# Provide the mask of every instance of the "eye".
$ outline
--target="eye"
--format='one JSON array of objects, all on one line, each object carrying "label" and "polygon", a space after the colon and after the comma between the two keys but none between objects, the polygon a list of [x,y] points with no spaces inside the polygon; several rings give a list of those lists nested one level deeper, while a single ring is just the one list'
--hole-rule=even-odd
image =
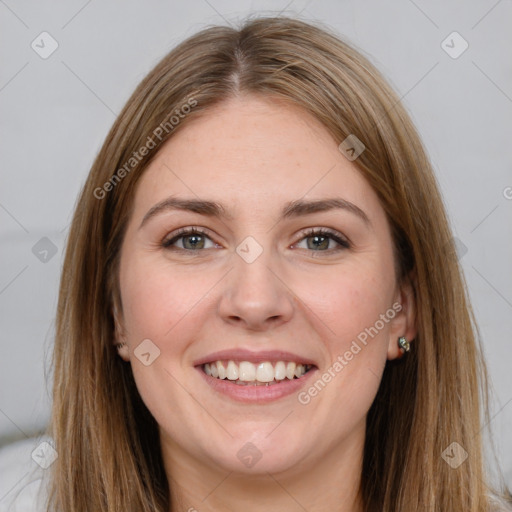
[{"label": "eye", "polygon": [[[317,252],[335,252],[350,248],[350,244],[340,233],[323,228],[314,228],[303,233],[304,237],[294,246]],[[306,242],[306,247],[300,247],[299,243]]]},{"label": "eye", "polygon": [[[211,248],[217,246],[206,234],[207,233],[200,228],[192,227],[194,228],[183,228],[172,234],[170,238],[166,238],[162,243],[162,246],[167,249],[174,250],[181,250],[194,251]],[[206,242],[210,242],[212,245],[208,247]]]},{"label": "eye", "polygon": [[[303,233],[303,237],[295,247],[317,252],[327,252],[331,253],[350,248],[350,244],[341,233],[323,228],[313,228]],[[162,242],[162,246],[167,249],[172,250],[194,251],[197,252],[203,249],[219,247],[219,245],[212,241],[205,231],[200,228],[194,227],[182,228],[172,234]],[[306,247],[299,246],[305,241]]]}]

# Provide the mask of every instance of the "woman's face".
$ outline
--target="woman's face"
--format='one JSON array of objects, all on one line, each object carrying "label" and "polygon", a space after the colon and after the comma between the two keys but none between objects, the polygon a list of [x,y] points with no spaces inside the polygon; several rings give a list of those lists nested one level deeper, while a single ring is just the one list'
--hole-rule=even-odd
[{"label": "woman's face", "polygon": [[376,194],[319,122],[301,110],[273,101],[247,96],[226,102],[186,125],[163,146],[140,180],[121,253],[120,284],[122,307],[117,319],[118,340],[128,343],[120,355],[131,363],[138,390],[159,425],[164,454],[178,465],[186,459],[228,471],[260,473],[301,472],[322,464],[362,450],[366,414],[376,394],[386,361],[398,355],[397,337],[413,337],[406,290],[396,286],[390,228]]}]

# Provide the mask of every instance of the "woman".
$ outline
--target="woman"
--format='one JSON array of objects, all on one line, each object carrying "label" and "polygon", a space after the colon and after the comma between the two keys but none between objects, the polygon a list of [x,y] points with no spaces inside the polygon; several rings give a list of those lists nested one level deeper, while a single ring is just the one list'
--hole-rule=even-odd
[{"label": "woman", "polygon": [[54,403],[51,430],[59,456],[51,467],[50,510],[138,511],[227,510],[448,511],[482,512],[498,509],[484,473],[479,409],[486,404],[485,371],[476,340],[474,321],[436,181],[418,135],[395,94],[368,60],[329,32],[297,20],[276,18],[250,20],[240,31],[224,27],[209,28],[183,42],[157,65],[137,88],[111,130],[83,188],[70,231],[60,290],[55,351]]}]

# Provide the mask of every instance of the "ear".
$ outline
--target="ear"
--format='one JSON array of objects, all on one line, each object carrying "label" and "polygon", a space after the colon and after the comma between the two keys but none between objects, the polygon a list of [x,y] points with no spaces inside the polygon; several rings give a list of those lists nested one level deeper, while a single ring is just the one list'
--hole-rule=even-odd
[{"label": "ear", "polygon": [[415,291],[416,277],[413,271],[412,273],[405,277],[398,287],[395,296],[394,305],[393,309],[398,310],[396,316],[390,321],[389,339],[387,359],[391,360],[402,357],[403,353],[398,344],[398,338],[404,336],[411,344],[417,335],[417,328]]},{"label": "ear", "polygon": [[115,328],[113,344],[116,346],[119,356],[126,362],[130,361],[130,355],[129,348],[126,337],[124,328],[122,315],[119,311],[115,303],[112,308],[112,313],[113,315]]}]

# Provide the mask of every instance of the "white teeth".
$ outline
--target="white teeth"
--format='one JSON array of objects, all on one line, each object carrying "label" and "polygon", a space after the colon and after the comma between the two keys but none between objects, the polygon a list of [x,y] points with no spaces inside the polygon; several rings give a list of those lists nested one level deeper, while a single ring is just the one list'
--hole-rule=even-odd
[{"label": "white teeth", "polygon": [[216,363],[218,374],[218,378],[221,379],[225,379],[227,375],[226,369],[221,361],[217,361],[217,365]]},{"label": "white teeth", "polygon": [[295,374],[296,364],[293,362],[288,362],[286,368],[286,375],[288,379],[293,379],[293,378]]},{"label": "white teeth", "polygon": [[270,382],[274,380],[274,368],[270,362],[263,362],[258,364],[256,372],[256,380],[262,382]]},{"label": "white teeth", "polygon": [[229,361],[227,367],[227,378],[230,380],[235,381],[233,380],[238,380],[239,375],[239,371],[238,367],[233,361]]},{"label": "white teeth", "polygon": [[275,366],[274,372],[275,374],[274,378],[278,381],[282,380],[286,378],[286,366],[284,362],[280,361],[278,361]]},{"label": "white teeth", "polygon": [[252,381],[256,380],[256,369],[255,365],[246,361],[244,361],[239,364],[239,379],[243,381]]},{"label": "white teeth", "polygon": [[212,377],[220,379],[227,379],[239,385],[255,384],[270,385],[278,383],[286,378],[290,380],[302,377],[312,366],[299,363],[279,361],[273,363],[266,361],[255,364],[247,361],[243,361],[236,363],[232,360],[226,361],[218,361],[204,364],[203,369],[206,374]]}]

